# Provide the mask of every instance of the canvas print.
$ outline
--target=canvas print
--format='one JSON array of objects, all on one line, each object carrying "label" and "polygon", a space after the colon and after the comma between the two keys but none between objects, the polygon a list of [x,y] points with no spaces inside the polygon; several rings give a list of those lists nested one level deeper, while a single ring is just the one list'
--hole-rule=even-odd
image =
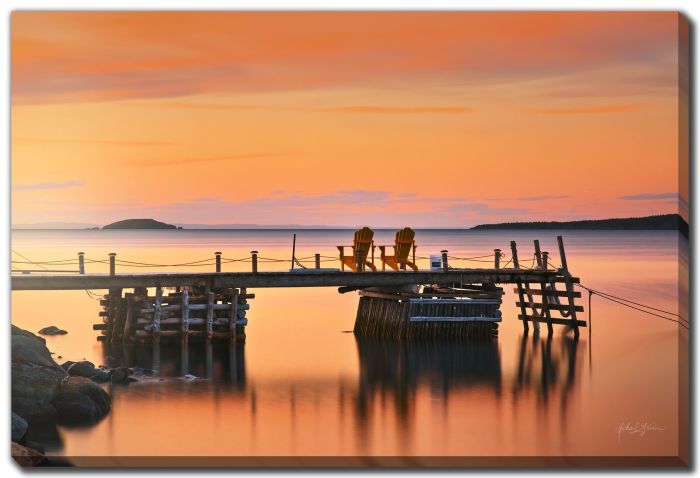
[{"label": "canvas print", "polygon": [[17,11],[11,13],[11,251],[11,456],[22,467],[687,467],[689,462],[689,112],[689,21],[678,12],[293,11]]}]

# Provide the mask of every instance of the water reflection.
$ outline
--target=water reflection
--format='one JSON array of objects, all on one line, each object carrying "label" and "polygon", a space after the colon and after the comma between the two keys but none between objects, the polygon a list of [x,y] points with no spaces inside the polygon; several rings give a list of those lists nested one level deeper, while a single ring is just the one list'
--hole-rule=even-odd
[{"label": "water reflection", "polygon": [[103,358],[110,367],[128,367],[152,371],[161,377],[176,377],[193,376],[218,381],[226,381],[242,389],[246,386],[245,343],[234,342],[220,343],[214,343],[207,341],[186,341],[178,344],[172,343],[120,344],[112,345],[104,342],[103,349]]},{"label": "water reflection", "polygon": [[408,420],[413,412],[414,398],[419,387],[427,387],[433,396],[437,396],[446,402],[451,391],[478,386],[485,387],[493,391],[497,397],[501,393],[501,371],[500,354],[496,342],[456,343],[447,342],[409,343],[378,341],[358,338],[359,370],[357,412],[359,421],[366,420],[375,400],[380,400],[382,404],[386,404],[387,398],[393,402],[396,414],[402,422]]},{"label": "water reflection", "polygon": [[514,400],[514,405],[522,394],[535,392],[538,409],[543,410],[551,406],[551,398],[558,393],[560,400],[560,410],[562,414],[566,413],[569,402],[568,398],[577,376],[579,342],[578,338],[563,334],[554,339],[549,335],[542,339],[537,333],[529,337],[526,332],[521,338],[518,359],[518,368],[513,388]]}]

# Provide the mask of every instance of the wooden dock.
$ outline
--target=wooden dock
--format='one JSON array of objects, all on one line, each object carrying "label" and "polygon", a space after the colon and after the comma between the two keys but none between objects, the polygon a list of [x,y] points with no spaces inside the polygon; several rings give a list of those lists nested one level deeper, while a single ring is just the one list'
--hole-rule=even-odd
[{"label": "wooden dock", "polygon": [[11,287],[13,291],[31,290],[83,290],[116,289],[140,287],[179,287],[188,286],[207,287],[211,289],[228,288],[332,287],[397,287],[420,284],[454,285],[476,283],[512,284],[562,281],[562,274],[554,270],[543,271],[518,269],[466,269],[442,271],[360,272],[347,272],[308,269],[289,272],[172,273],[119,274],[47,275],[19,275],[11,277]]},{"label": "wooden dock", "polygon": [[[116,273],[116,253],[109,253],[109,274],[86,274],[84,253],[78,252],[78,274],[63,272],[34,274],[26,270],[16,270],[22,275],[11,275],[12,291],[71,290],[108,290],[103,302],[102,323],[94,326],[113,341],[122,338],[147,338],[201,336],[208,338],[244,338],[245,334],[247,299],[255,296],[246,291],[257,288],[336,287],[339,292],[359,291],[360,297],[355,329],[356,334],[403,339],[412,338],[495,336],[501,318],[502,284],[515,284],[517,316],[526,332],[530,322],[537,331],[543,322],[551,335],[554,324],[567,325],[578,337],[578,327],[587,325],[576,317],[584,308],[575,301],[582,295],[573,288],[580,280],[569,273],[562,236],[557,236],[561,267],[551,268],[548,252],[540,251],[539,241],[534,241],[535,253],[531,267],[521,265],[515,241],[511,241],[511,260],[501,266],[502,251],[494,248],[492,268],[455,268],[449,265],[447,251],[441,251],[441,262],[430,270],[369,271],[365,269],[366,259],[358,258],[357,273],[320,267],[320,254],[315,254],[315,268],[306,268],[292,255],[290,271],[259,272],[257,251],[251,251],[251,272],[222,272],[221,252],[214,253],[216,272],[194,273],[188,272]],[[125,289],[132,289],[133,293],[122,295]],[[155,295],[149,295],[148,288],[155,289]],[[172,293],[165,295],[164,289],[170,289]],[[295,270],[294,263],[303,267]]]}]

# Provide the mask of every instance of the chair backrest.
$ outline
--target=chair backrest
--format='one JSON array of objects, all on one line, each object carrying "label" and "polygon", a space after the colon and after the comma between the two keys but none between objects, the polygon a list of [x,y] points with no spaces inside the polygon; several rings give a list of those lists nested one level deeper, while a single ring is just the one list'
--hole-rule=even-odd
[{"label": "chair backrest", "polygon": [[367,257],[371,247],[373,238],[374,231],[368,227],[364,227],[357,230],[354,235],[354,251],[356,261],[359,257],[363,262]]},{"label": "chair backrest", "polygon": [[410,253],[413,245],[415,236],[415,231],[412,229],[407,227],[400,230],[396,233],[395,246],[395,258],[398,260],[407,260]]}]

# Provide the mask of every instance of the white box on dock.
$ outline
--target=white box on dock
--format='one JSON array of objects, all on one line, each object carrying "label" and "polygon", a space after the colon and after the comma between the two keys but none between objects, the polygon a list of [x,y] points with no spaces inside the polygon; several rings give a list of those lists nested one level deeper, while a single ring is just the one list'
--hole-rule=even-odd
[{"label": "white box on dock", "polygon": [[433,271],[441,271],[442,269],[442,256],[440,255],[431,255],[429,256],[430,266],[430,270]]}]

